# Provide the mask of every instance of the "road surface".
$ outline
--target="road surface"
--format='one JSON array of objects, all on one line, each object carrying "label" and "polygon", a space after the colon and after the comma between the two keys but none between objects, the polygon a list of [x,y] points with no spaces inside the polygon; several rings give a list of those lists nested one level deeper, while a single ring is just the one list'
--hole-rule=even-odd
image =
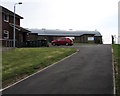
[{"label": "road surface", "polygon": [[81,50],[74,55],[68,58],[41,72],[9,88],[3,91],[3,94],[113,94],[113,86],[114,88],[113,81],[113,75],[112,62],[112,58],[111,45],[85,45],[81,46],[77,46],[76,48],[80,49],[78,50]]}]

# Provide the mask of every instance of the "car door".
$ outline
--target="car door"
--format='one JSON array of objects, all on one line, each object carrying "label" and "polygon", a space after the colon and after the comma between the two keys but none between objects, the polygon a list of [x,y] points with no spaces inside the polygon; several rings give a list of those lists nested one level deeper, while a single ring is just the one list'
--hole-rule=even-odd
[{"label": "car door", "polygon": [[61,38],[57,39],[57,40],[56,44],[59,45],[61,45]]},{"label": "car door", "polygon": [[62,38],[61,41],[61,45],[65,45],[66,43],[66,38]]}]

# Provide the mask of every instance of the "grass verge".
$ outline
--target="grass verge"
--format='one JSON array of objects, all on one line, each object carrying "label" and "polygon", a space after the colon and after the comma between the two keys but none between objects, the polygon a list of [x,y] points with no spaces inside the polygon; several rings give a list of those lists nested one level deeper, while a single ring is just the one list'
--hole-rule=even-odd
[{"label": "grass verge", "polygon": [[120,45],[116,44],[112,45],[114,52],[114,61],[115,67],[116,69],[115,68],[116,76],[116,84],[117,92],[117,96],[120,96]]},{"label": "grass verge", "polygon": [[67,56],[71,55],[72,53],[76,52],[76,49],[72,48],[17,48],[12,50],[11,50],[7,52],[3,52],[2,57],[3,55],[2,60],[2,75],[3,87],[5,87],[12,83],[17,81],[35,72],[36,72],[41,69],[47,67],[45,66],[49,66],[49,65],[54,63],[66,57]]}]

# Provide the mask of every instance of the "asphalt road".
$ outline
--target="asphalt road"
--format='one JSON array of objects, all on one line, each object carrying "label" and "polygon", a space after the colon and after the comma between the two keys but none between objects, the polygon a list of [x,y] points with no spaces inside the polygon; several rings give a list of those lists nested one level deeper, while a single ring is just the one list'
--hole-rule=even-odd
[{"label": "asphalt road", "polygon": [[81,46],[77,46],[77,47],[80,51],[74,55],[69,58],[65,59],[64,61],[60,62],[53,66],[31,77],[3,91],[3,94],[113,94],[113,77],[112,62],[112,58],[111,45],[85,45]]}]

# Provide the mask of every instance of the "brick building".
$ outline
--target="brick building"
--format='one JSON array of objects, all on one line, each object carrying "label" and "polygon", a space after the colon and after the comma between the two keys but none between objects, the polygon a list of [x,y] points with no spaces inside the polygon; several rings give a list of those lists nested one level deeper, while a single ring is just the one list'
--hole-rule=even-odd
[{"label": "brick building", "polygon": [[[0,38],[0,39],[2,42],[2,46],[5,47],[13,47],[13,32],[14,34],[13,29],[14,17],[14,13],[6,8],[5,8],[1,6],[0,7],[0,16],[3,16],[0,18],[0,22],[2,22],[2,25],[0,27],[1,30],[0,35],[2,35]],[[20,19],[23,19],[23,17],[22,17],[17,14],[15,14],[15,31],[16,35],[15,37],[16,43],[16,47],[22,47],[24,43],[25,42],[29,40],[29,33],[30,31],[26,29],[21,27],[20,24]]]},{"label": "brick building", "polygon": [[77,43],[91,43],[102,44],[103,43],[102,40],[102,35],[100,34],[101,33],[95,30],[96,31],[73,31],[69,30],[71,31],[61,30],[46,30],[48,29],[44,30],[36,29],[31,29],[31,32],[34,33],[38,33],[38,40],[42,39],[46,39],[50,42],[55,39],[59,38],[60,37],[74,37],[74,42]]}]

